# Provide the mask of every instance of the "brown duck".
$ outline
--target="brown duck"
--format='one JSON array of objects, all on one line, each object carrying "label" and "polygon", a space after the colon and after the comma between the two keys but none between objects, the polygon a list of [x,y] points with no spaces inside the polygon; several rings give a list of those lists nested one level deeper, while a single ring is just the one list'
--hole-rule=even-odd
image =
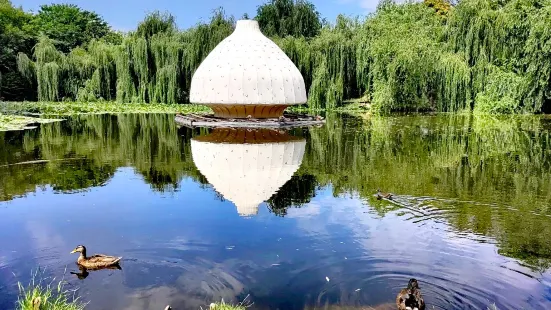
[{"label": "brown duck", "polygon": [[401,290],[397,296],[396,300],[396,304],[399,310],[425,310],[425,305],[418,283],[416,279],[410,279],[407,288]]},{"label": "brown duck", "polygon": [[380,192],[382,191],[379,189],[378,188],[376,196],[378,200],[387,199],[392,200],[393,196],[391,193]]},{"label": "brown duck", "polygon": [[88,257],[87,257],[86,253],[86,249],[83,245],[79,245],[70,253],[81,253],[77,260],[77,264],[91,270],[100,269],[111,267],[118,265],[122,257],[106,256],[108,255],[98,254]]}]

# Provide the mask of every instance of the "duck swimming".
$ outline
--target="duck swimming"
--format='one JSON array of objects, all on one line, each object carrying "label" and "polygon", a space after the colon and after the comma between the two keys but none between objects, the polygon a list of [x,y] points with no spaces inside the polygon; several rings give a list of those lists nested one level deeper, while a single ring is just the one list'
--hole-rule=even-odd
[{"label": "duck swimming", "polygon": [[393,197],[394,196],[390,193],[381,192],[380,188],[379,190],[378,188],[376,196],[378,200],[387,199],[391,200]]},{"label": "duck swimming", "polygon": [[123,257],[117,257],[100,254],[92,255],[94,256],[87,257],[86,253],[86,249],[83,245],[79,245],[70,253],[81,253],[77,260],[77,264],[91,270],[105,268],[109,267],[116,266]]},{"label": "duck swimming", "polygon": [[397,296],[396,300],[396,304],[399,310],[425,310],[425,305],[417,280],[412,278],[409,281],[407,288],[401,290]]}]

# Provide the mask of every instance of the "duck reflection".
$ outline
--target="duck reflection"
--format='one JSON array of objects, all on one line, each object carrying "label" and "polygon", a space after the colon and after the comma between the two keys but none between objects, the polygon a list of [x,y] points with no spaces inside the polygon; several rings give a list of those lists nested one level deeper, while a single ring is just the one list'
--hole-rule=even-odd
[{"label": "duck reflection", "polygon": [[257,214],[259,204],[269,199],[289,180],[301,165],[305,150],[306,140],[302,138],[293,136],[285,131],[266,129],[217,128],[207,135],[196,137],[191,140],[191,147],[193,160],[198,169],[215,189],[225,198],[233,202],[241,216],[252,216]]},{"label": "duck reflection", "polygon": [[95,271],[107,269],[114,270],[122,270],[122,268],[118,265],[107,267],[100,267],[91,269],[78,265],[79,271],[80,272],[75,272],[71,271],[70,274],[75,275],[79,280],[83,280],[87,278],[89,275],[89,271]]}]

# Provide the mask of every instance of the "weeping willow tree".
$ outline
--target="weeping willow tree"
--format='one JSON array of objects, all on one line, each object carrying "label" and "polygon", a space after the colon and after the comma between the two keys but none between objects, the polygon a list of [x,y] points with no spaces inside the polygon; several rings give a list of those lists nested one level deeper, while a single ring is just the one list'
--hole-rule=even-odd
[{"label": "weeping willow tree", "polygon": [[487,0],[465,0],[460,2],[451,15],[447,28],[447,39],[452,50],[462,55],[471,67],[471,96],[475,99],[474,106],[479,111],[500,113],[535,112],[541,111],[549,98],[549,90],[551,79],[549,61],[549,21],[550,4],[546,1],[534,0],[516,0],[503,2]]},{"label": "weeping willow tree", "polygon": [[[361,20],[339,16],[334,24],[325,24],[306,34],[292,31],[278,21],[270,21],[280,13],[269,11],[279,6],[290,19],[301,15],[286,14],[289,5],[308,4],[303,1],[273,1],[266,4],[259,19],[263,31],[274,36],[274,40],[297,66],[305,79],[311,109],[333,109],[347,100],[360,97],[370,102],[374,111],[453,111],[472,110],[483,113],[531,113],[551,110],[551,32],[548,26],[551,21],[551,5],[548,0],[463,0],[453,7],[445,0],[430,0],[397,4],[391,0],[380,2],[377,11]],[[146,16],[134,32],[129,33],[116,45],[100,40],[93,41],[84,48],[76,48],[66,55],[56,50],[53,41],[42,37],[31,55],[18,54],[18,70],[37,86],[39,100],[52,101],[69,99],[82,101],[113,100],[122,103],[188,103],[191,78],[198,66],[217,44],[232,33],[235,21],[220,9],[215,10],[210,20],[183,31],[178,30],[171,14],[155,12]],[[313,6],[303,5],[301,10],[316,10]]]},{"label": "weeping willow tree", "polygon": [[59,99],[60,86],[62,65],[64,61],[65,55],[56,49],[52,40],[42,35],[34,48],[34,54],[35,62],[31,61],[27,55],[20,53],[18,55],[18,69],[28,79],[36,79],[38,88],[38,99],[42,101],[55,101]]},{"label": "weeping willow tree", "polygon": [[443,22],[431,8],[419,3],[415,4],[399,5],[390,1],[380,3],[375,17],[367,20],[360,30],[357,52],[359,80],[370,95],[374,107],[381,110],[418,110],[434,108],[436,96],[435,74],[443,49],[440,38],[443,31]]},{"label": "weeping willow tree", "polygon": [[357,20],[338,15],[336,25],[325,27],[317,37],[310,39],[303,37],[296,37],[274,38],[274,40],[297,66],[303,75],[307,88],[310,108],[333,108],[345,99],[355,97],[360,94],[357,86],[355,73],[356,67],[354,32],[359,24]]},{"label": "weeping willow tree", "polygon": [[159,103],[182,103],[188,101],[188,92],[192,75],[201,62],[216,45],[233,31],[234,20],[225,16],[224,11],[220,9],[215,12],[209,24],[200,24],[184,32],[177,31],[172,15],[155,12],[147,16],[138,26],[136,32],[128,34],[119,45],[114,45],[102,40],[94,40],[87,45],[86,49],[78,47],[66,55],[56,49],[52,40],[42,37],[36,46],[32,59],[22,53],[18,55],[18,70],[29,79],[37,81],[39,101],[54,101],[65,99],[84,101],[111,100],[115,99],[121,103],[135,102],[140,103],[154,102]]},{"label": "weeping willow tree", "polygon": [[131,45],[126,42],[130,39],[126,38],[122,45],[116,47],[115,54],[115,59],[117,79],[116,82],[116,101],[120,103],[130,102],[137,101],[137,90],[136,86],[134,82],[133,72],[133,68],[131,62]]},{"label": "weeping willow tree", "polygon": [[152,92],[151,101],[154,102],[174,104],[180,101],[182,89],[185,86],[180,82],[182,58],[184,53],[184,46],[180,40],[176,40],[173,36],[165,34],[158,34],[151,38],[150,46],[154,65],[156,69],[156,73],[154,79],[154,89]]},{"label": "weeping willow tree", "polygon": [[79,88],[76,99],[80,101],[95,101],[99,99],[104,100],[111,100],[114,95],[116,72],[114,62],[115,53],[116,49],[115,46],[99,41],[93,40],[88,47],[89,58],[91,62],[91,68],[93,71],[90,78],[84,83],[84,87]]},{"label": "weeping willow tree", "polygon": [[232,17],[227,17],[222,8],[218,8],[214,13],[209,23],[207,24],[199,24],[183,33],[184,41],[186,46],[185,55],[185,71],[190,74],[195,71],[203,60],[219,43],[233,32],[235,21]]},{"label": "weeping willow tree", "polygon": [[[531,23],[530,31],[526,41],[525,52],[525,58],[527,63],[526,74],[529,81],[528,99],[527,104],[532,107],[532,111],[537,111],[542,110],[547,113],[551,112],[551,104],[549,101],[551,97],[551,27],[548,26],[551,24],[551,5],[548,4],[541,7],[536,13],[529,16],[528,19]],[[546,102],[547,106],[543,106]]]}]

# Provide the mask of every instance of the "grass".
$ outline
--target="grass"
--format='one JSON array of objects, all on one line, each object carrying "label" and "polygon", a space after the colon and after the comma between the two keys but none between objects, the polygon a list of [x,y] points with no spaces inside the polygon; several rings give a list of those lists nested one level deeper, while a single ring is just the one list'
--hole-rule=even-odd
[{"label": "grass", "polygon": [[247,302],[247,298],[245,298],[245,300],[240,303],[236,305],[227,304],[222,300],[221,302],[215,303],[211,303],[209,309],[210,310],[245,310],[252,305]]},{"label": "grass", "polygon": [[326,111],[349,113],[363,113],[368,112],[370,108],[370,104],[362,98],[353,99],[343,102],[342,105],[337,107],[330,110],[322,108],[318,109],[312,109],[305,105],[295,106],[291,106],[286,110],[289,111],[299,113],[305,113],[310,114],[314,112],[328,112]]},{"label": "grass", "polygon": [[124,113],[186,113],[207,112],[211,110],[205,106],[188,104],[121,104],[114,102],[0,102],[0,113],[11,114],[49,115],[62,116],[68,116],[82,114]]},{"label": "grass", "polygon": [[31,282],[26,288],[20,283],[18,283],[19,289],[19,298],[17,304],[16,310],[82,310],[85,308],[86,304],[80,302],[78,298],[75,295],[76,290],[66,290],[64,287],[66,283],[62,278],[59,282],[54,279],[48,283],[45,283],[43,278],[39,279],[38,270],[33,275]]},{"label": "grass", "polygon": [[[0,113],[20,115],[40,115],[67,116],[83,114],[122,113],[188,113],[211,112],[211,109],[205,106],[193,104],[122,104],[114,102],[0,102]],[[347,102],[348,103],[333,110],[335,111],[342,112],[364,112],[369,109],[369,105],[359,99]],[[309,113],[324,111],[326,109],[311,109],[304,105],[302,106],[293,106],[288,108],[288,111],[294,112]]]},{"label": "grass", "polygon": [[0,131],[7,131],[18,130],[31,129],[36,127],[31,125],[35,124],[40,124],[54,122],[60,120],[55,119],[51,119],[31,117],[15,115],[5,115],[0,113]]},{"label": "grass", "polygon": [[[78,297],[74,297],[77,290],[66,290],[64,287],[66,283],[63,279],[56,281],[54,277],[49,283],[45,283],[44,278],[39,277],[40,268],[32,274],[32,279],[29,285],[25,287],[18,281],[19,293],[19,298],[17,303],[16,310],[84,310],[87,304],[81,302]],[[228,304],[223,301],[215,303],[211,303],[208,310],[245,310],[252,306],[247,297],[244,300],[236,305]],[[487,310],[499,310],[494,303],[487,307]],[[337,307],[334,309],[346,309],[346,307]],[[375,309],[369,307],[361,309]],[[435,309],[433,305],[432,309]]]}]

